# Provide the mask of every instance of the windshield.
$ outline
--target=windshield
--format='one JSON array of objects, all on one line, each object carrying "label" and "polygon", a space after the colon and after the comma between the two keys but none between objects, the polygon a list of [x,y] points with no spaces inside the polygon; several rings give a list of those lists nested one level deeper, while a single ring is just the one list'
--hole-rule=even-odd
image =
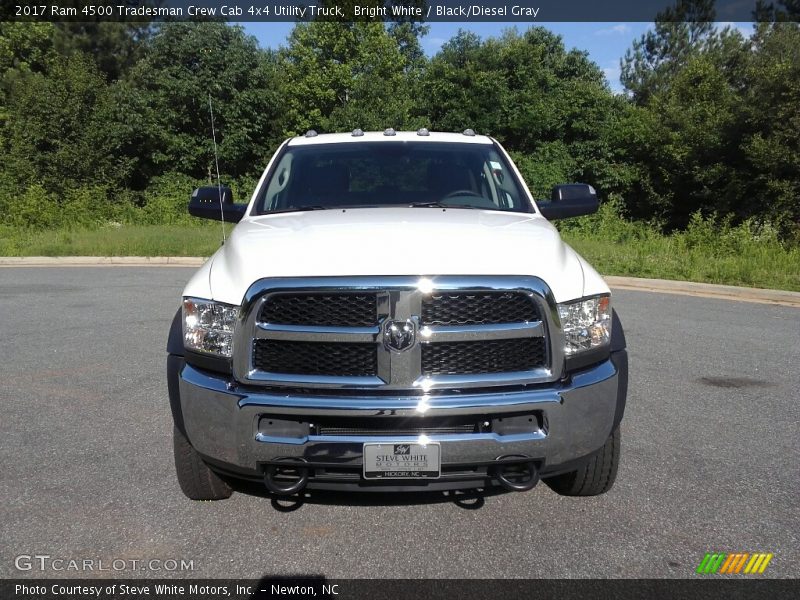
[{"label": "windshield", "polygon": [[479,144],[397,141],[287,146],[272,171],[256,203],[256,214],[297,210],[398,206],[473,208],[504,211],[531,212],[531,208],[507,162],[491,144]]}]

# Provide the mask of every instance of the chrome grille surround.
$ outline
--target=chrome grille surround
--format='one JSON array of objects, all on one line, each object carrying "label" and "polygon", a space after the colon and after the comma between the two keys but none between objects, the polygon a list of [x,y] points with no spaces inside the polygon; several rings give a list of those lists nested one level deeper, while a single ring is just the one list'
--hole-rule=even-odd
[{"label": "chrome grille surround", "polygon": [[[234,335],[234,376],[239,383],[264,386],[354,390],[403,390],[416,394],[442,389],[483,388],[551,382],[561,378],[564,362],[562,333],[555,300],[549,287],[537,277],[512,276],[354,276],[345,277],[266,278],[255,282],[245,294]],[[273,373],[254,368],[253,340],[263,339],[326,343],[374,343],[377,347],[377,374],[368,376]],[[522,371],[425,376],[422,372],[422,345],[443,342],[505,340],[543,336],[545,343],[544,366]],[[364,293],[376,293],[379,324],[372,326],[349,327],[277,324],[259,321],[263,304],[276,295],[314,293]],[[427,325],[420,321],[423,299],[435,292],[513,292],[527,295],[537,306],[541,321],[472,325]],[[416,342],[408,351],[396,352],[384,347],[383,323],[390,321],[412,321],[416,330]]]}]

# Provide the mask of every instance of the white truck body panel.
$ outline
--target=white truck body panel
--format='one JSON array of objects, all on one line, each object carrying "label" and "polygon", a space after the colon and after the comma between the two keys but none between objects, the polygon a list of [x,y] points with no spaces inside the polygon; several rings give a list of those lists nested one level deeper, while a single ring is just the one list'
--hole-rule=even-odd
[{"label": "white truck body panel", "polygon": [[238,305],[251,283],[265,277],[292,277],[362,275],[535,275],[547,282],[558,302],[609,291],[604,282],[570,247],[562,242],[555,228],[540,215],[468,209],[413,208],[400,207],[329,210],[285,213],[247,218],[236,227],[225,244],[191,280],[184,291],[184,296],[201,297]]}]

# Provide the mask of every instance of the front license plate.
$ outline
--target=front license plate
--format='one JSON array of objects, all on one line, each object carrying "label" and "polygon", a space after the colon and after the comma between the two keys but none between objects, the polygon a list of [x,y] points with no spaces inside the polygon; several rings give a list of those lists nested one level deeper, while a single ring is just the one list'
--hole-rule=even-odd
[{"label": "front license plate", "polygon": [[421,444],[415,443],[365,443],[363,447],[363,474],[365,479],[437,479],[440,475],[440,445],[436,443]]}]

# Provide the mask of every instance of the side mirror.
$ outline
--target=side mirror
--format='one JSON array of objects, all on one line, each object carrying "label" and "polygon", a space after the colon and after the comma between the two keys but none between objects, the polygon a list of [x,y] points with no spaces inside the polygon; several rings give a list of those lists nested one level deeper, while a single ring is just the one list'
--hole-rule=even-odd
[{"label": "side mirror", "polygon": [[[217,220],[234,223],[239,222],[243,217],[247,208],[247,204],[233,204],[233,192],[229,187],[206,186],[195,189],[190,198],[188,209],[189,214],[196,217]],[[220,204],[220,193],[223,197]]]},{"label": "side mirror", "polygon": [[598,210],[599,202],[595,189],[591,186],[586,184],[565,184],[555,186],[552,190],[550,201],[537,202],[541,214],[547,219],[552,220],[581,216],[591,214]]}]

